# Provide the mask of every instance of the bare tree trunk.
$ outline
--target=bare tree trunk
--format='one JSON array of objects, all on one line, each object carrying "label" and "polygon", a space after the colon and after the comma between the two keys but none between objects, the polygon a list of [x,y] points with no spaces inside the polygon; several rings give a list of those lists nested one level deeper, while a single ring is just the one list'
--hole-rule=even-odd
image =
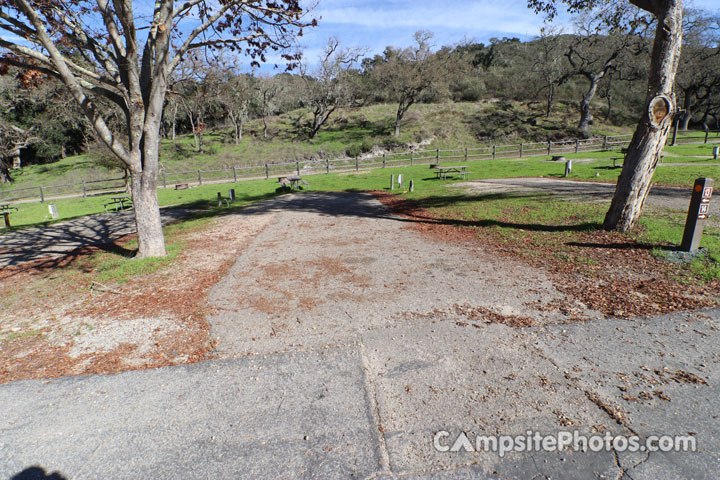
[{"label": "bare tree trunk", "polygon": [[188,118],[190,122],[193,135],[194,142],[194,146],[196,151],[200,152],[200,142],[198,136],[198,128],[196,125],[194,116],[190,113],[188,113]]},{"label": "bare tree trunk", "polygon": [[587,77],[590,82],[589,89],[583,97],[580,103],[580,110],[581,118],[578,127],[585,137],[589,137],[591,132],[591,128],[593,121],[593,116],[591,110],[591,102],[597,91],[599,80],[595,75]]},{"label": "bare tree trunk", "polygon": [[546,118],[550,118],[553,105],[554,101],[555,89],[555,84],[553,83],[549,83],[547,87],[548,91],[547,95],[546,112]]},{"label": "bare tree trunk", "polygon": [[142,149],[143,163],[144,169],[140,172],[132,172],[132,191],[138,238],[138,258],[166,256],[166,252],[159,207],[157,191],[159,167],[158,160],[158,128],[154,132],[149,128],[145,133]]},{"label": "bare tree trunk", "polygon": [[172,127],[171,136],[173,143],[176,139],[176,129],[177,117],[178,105],[176,102],[174,105],[172,120]]},{"label": "bare tree trunk", "polygon": [[[653,2],[642,0],[630,0],[634,4],[654,13],[657,19],[657,24],[651,62],[646,103],[648,109],[640,121],[629,147],[610,208],[605,217],[604,228],[610,230],[630,231],[637,223],[646,197],[651,186],[651,180],[671,127],[674,113],[676,108],[673,87],[681,50],[682,38],[682,0],[657,0]],[[651,105],[664,103],[663,97],[669,102],[667,115],[662,116],[662,109],[656,110],[654,114],[650,110]]]},{"label": "bare tree trunk", "polygon": [[690,110],[686,110],[682,115],[680,120],[679,129],[683,131],[687,131],[689,127],[689,124],[692,118],[692,113]]},{"label": "bare tree trunk", "polygon": [[607,100],[607,112],[605,117],[605,121],[608,122],[610,121],[612,113],[612,97],[609,93],[606,98]]}]

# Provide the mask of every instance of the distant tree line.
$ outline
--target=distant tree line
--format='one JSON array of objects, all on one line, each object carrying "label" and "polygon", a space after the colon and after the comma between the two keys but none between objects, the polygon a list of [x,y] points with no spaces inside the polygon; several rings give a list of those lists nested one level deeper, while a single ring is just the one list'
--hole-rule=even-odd
[{"label": "distant tree line", "polygon": [[[337,39],[330,39],[319,58],[306,60],[312,66],[272,76],[243,70],[234,57],[188,54],[172,74],[163,111],[161,134],[171,140],[182,134],[192,134],[194,150],[202,153],[207,146],[203,136],[211,129],[225,128],[229,132],[227,141],[239,145],[247,120],[258,120],[263,129],[260,138],[269,137],[268,117],[293,111],[293,124],[298,136],[311,142],[339,110],[380,103],[396,105],[393,124],[386,134],[399,136],[406,113],[417,103],[474,102],[489,99],[513,100],[524,103],[544,116],[551,116],[559,101],[577,104],[577,118],[568,119],[568,132],[590,136],[595,116],[602,115],[605,121],[621,125],[635,123],[644,104],[654,18],[631,6],[613,12],[618,18],[578,15],[571,33],[547,25],[537,38],[524,42],[516,38],[492,38],[488,44],[470,42],[436,48],[431,32],[418,31],[409,47],[387,47],[382,54],[367,57],[364,50],[341,45]],[[68,155],[89,152],[106,166],[121,166],[95,139],[93,129],[59,82],[36,73],[5,67],[0,82],[0,181],[11,180],[10,170],[21,158],[24,163],[48,163]],[[683,108],[679,127],[720,128],[720,17],[703,10],[685,10],[684,43],[675,87],[679,108]],[[122,111],[108,122],[124,122]]]}]

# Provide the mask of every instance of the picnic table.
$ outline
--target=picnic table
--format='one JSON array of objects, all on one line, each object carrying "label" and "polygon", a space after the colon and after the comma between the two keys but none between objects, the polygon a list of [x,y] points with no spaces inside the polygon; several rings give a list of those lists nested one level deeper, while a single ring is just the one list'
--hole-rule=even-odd
[{"label": "picnic table", "polygon": [[284,176],[278,178],[278,183],[280,183],[281,187],[293,189],[298,190],[302,188],[301,184],[307,186],[310,184],[299,176]]},{"label": "picnic table", "polygon": [[456,166],[447,166],[433,165],[431,168],[435,171],[437,178],[444,179],[451,175],[460,175],[464,179],[469,178],[469,173],[471,173],[467,171],[467,166],[462,165]]},{"label": "picnic table", "polygon": [[133,208],[132,198],[128,195],[117,196],[111,197],[111,201],[104,204],[104,207],[106,212],[112,209],[117,212],[118,210],[122,211],[127,208]]},{"label": "picnic table", "polygon": [[9,217],[12,210],[16,211],[17,213],[18,209],[18,208],[13,206],[10,204],[0,204],[0,215],[2,215],[4,219],[5,225],[6,227],[10,227],[10,219]]}]

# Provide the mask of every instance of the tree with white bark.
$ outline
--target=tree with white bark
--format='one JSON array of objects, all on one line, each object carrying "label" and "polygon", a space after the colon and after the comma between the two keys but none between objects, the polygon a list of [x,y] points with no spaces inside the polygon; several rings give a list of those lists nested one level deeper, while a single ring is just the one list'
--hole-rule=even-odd
[{"label": "tree with white bark", "polygon": [[304,106],[309,109],[313,117],[308,130],[308,137],[313,139],[337,109],[361,105],[361,98],[359,91],[353,84],[350,70],[358,61],[363,54],[363,50],[356,48],[343,48],[336,38],[331,38],[324,49],[318,65],[313,71],[303,68],[302,72],[303,88],[301,94],[301,101]]},{"label": "tree with white bark", "polygon": [[582,77],[587,83],[579,104],[580,117],[578,128],[585,137],[590,137],[593,121],[592,102],[602,82],[625,65],[631,63],[634,56],[642,53],[644,44],[641,34],[642,26],[648,23],[639,9],[629,5],[610,5],[610,6],[581,14],[576,17],[576,35],[564,54],[571,68],[559,79],[561,84],[574,77]]},{"label": "tree with white bark", "polygon": [[714,94],[720,91],[720,17],[705,11],[692,9],[687,11],[684,21],[684,44],[676,79],[676,87],[678,91],[679,100],[684,110],[679,120],[680,129],[687,130],[695,113],[703,113],[706,117]]},{"label": "tree with white bark", "polygon": [[[60,79],[94,128],[98,138],[130,169],[138,239],[138,257],[165,256],[166,252],[157,196],[159,164],[159,134],[168,83],[173,71],[189,52],[200,49],[243,51],[254,63],[265,62],[267,50],[279,50],[292,67],[299,59],[299,54],[289,53],[294,35],[315,22],[306,18],[307,11],[299,0],[156,0],[152,2],[125,0],[0,0],[0,29],[6,33],[0,39],[0,63],[24,69],[37,71]],[[107,124],[101,102],[95,101],[99,97],[107,99],[125,114],[125,132],[113,131]]]},{"label": "tree with white bark", "polygon": [[629,147],[610,207],[605,217],[604,228],[608,230],[628,231],[635,227],[650,189],[653,174],[659,161],[677,109],[673,88],[681,51],[683,32],[683,0],[528,0],[528,6],[552,18],[557,12],[557,4],[564,4],[572,14],[613,3],[623,8],[629,3],[653,15],[656,26],[652,50],[645,106]]},{"label": "tree with white bark", "polygon": [[424,31],[417,31],[414,36],[415,42],[413,46],[403,49],[391,47],[386,48],[384,55],[369,62],[365,62],[366,66],[371,67],[370,75],[373,79],[386,93],[391,100],[397,103],[394,127],[394,136],[398,137],[400,133],[400,124],[411,106],[418,102],[422,96],[438,84],[447,73],[445,66],[439,57],[433,54],[430,42],[433,36],[432,32]]},{"label": "tree with white bark", "polygon": [[251,82],[249,76],[229,69],[223,72],[219,89],[218,100],[233,128],[233,136],[235,145],[239,145],[243,134],[243,126],[249,115],[249,111],[252,94]]}]

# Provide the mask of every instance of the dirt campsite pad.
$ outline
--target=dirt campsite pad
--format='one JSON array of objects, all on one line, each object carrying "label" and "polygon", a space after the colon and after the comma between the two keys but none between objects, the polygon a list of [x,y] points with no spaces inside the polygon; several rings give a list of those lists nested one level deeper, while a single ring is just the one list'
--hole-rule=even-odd
[{"label": "dirt campsite pad", "polygon": [[[156,477],[311,478],[623,478],[707,478],[720,468],[716,393],[720,360],[715,352],[720,330],[720,310],[627,320],[608,318],[574,299],[554,283],[553,272],[514,258],[473,233],[396,202],[391,212],[370,194],[311,194],[282,196],[217,219],[203,234],[194,234],[198,249],[229,252],[186,264],[187,285],[211,285],[206,298],[211,360],[166,368],[0,385],[0,447],[6,461],[0,467],[0,476],[11,476],[33,464],[72,478],[101,476],[111,470],[116,478]],[[697,452],[551,451],[511,452],[502,458],[492,451],[450,450],[456,437],[499,434],[526,435],[528,431],[551,434],[564,429],[584,435],[689,435],[697,440]],[[164,312],[173,320],[181,311],[173,310],[183,297],[199,302],[205,290],[181,290]],[[134,330],[152,332],[143,320],[150,310],[137,317],[128,314],[124,338],[134,340]],[[95,348],[111,340],[81,333],[71,349]],[[114,293],[103,293],[105,305],[119,305]],[[170,295],[160,281],[156,278],[157,294]],[[182,335],[185,324],[165,329]],[[230,256],[236,261],[224,270]]]},{"label": "dirt campsite pad", "polygon": [[[250,239],[266,226],[272,217],[272,211],[256,215],[251,207],[245,214],[213,220],[201,230],[184,233],[177,239],[187,247],[169,264],[148,275],[132,276],[131,280],[121,284],[111,280],[101,283],[94,282],[84,273],[91,267],[89,255],[102,254],[103,250],[122,250],[131,237],[120,238],[111,246],[77,248],[59,258],[57,251],[14,267],[5,267],[0,270],[0,283],[3,293],[0,325],[0,382],[29,378],[46,378],[75,374],[110,373],[123,370],[149,368],[197,361],[205,358],[210,347],[206,317],[209,307],[205,300],[209,289],[220,280]],[[78,225],[61,226],[53,229],[78,229]],[[22,253],[29,249],[23,242]]]}]

